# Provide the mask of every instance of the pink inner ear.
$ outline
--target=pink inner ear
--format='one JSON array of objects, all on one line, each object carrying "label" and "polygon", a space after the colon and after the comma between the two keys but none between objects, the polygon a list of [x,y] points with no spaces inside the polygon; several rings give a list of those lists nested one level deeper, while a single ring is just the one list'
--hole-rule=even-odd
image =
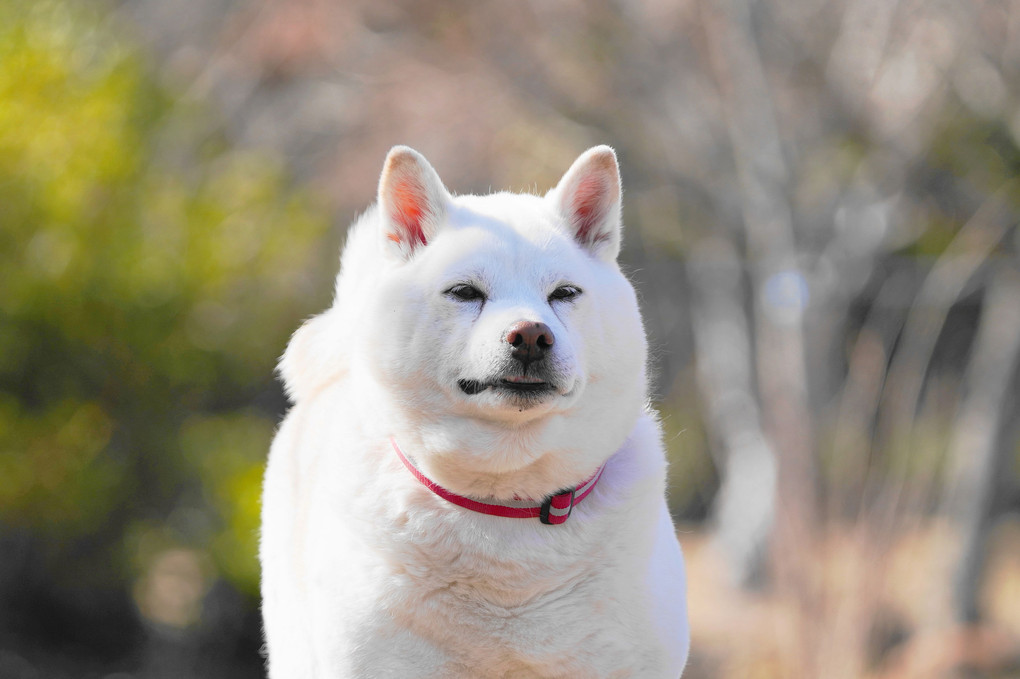
[{"label": "pink inner ear", "polygon": [[425,213],[425,204],[424,189],[420,184],[412,179],[406,178],[397,182],[392,188],[391,197],[393,214],[389,215],[399,229],[398,233],[388,233],[388,238],[397,243],[406,240],[412,249],[427,244],[423,226],[423,217]]},{"label": "pink inner ear", "polygon": [[609,238],[608,234],[603,231],[592,233],[605,219],[607,206],[606,196],[608,189],[604,180],[600,175],[590,174],[581,179],[574,190],[571,203],[575,220],[576,238],[579,242],[594,244]]}]

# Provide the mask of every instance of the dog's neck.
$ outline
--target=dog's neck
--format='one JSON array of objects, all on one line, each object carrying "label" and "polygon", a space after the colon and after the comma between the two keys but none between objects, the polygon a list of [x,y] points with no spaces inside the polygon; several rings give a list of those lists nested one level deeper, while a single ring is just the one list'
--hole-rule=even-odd
[{"label": "dog's neck", "polygon": [[449,423],[438,421],[429,425],[420,423],[393,433],[425,473],[442,486],[458,494],[471,497],[507,500],[518,498],[542,499],[563,488],[574,487],[586,479],[615,452],[615,448],[580,438],[570,441],[557,441],[548,423],[540,422],[527,427],[507,429],[470,423],[456,428],[460,435],[451,436]]},{"label": "dog's neck", "polygon": [[426,475],[403,453],[395,439],[390,439],[394,451],[405,467],[415,478],[434,493],[451,503],[479,513],[506,518],[539,519],[543,524],[556,525],[566,522],[572,512],[573,507],[583,501],[594,488],[606,466],[602,464],[592,476],[587,479],[580,485],[561,489],[557,492],[542,499],[516,497],[511,502],[501,501],[491,498],[471,498],[453,493],[435,482]]}]

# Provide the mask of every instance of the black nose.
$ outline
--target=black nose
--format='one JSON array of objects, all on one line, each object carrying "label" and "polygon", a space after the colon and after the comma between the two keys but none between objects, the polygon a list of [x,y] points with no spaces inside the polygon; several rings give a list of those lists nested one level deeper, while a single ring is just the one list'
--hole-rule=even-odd
[{"label": "black nose", "polygon": [[545,323],[532,321],[518,321],[507,329],[506,340],[511,346],[511,356],[522,363],[525,369],[532,362],[542,359],[554,343],[554,336],[551,330]]}]

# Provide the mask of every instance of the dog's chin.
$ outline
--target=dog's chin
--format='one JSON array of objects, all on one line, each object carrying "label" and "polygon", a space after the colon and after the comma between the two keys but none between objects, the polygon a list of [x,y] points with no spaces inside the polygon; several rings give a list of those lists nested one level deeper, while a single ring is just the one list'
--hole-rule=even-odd
[{"label": "dog's chin", "polygon": [[563,395],[561,391],[555,383],[535,378],[525,378],[513,376],[483,381],[468,379],[462,379],[457,382],[460,391],[469,399],[481,405],[499,409],[506,408],[518,411],[529,410],[550,403]]}]

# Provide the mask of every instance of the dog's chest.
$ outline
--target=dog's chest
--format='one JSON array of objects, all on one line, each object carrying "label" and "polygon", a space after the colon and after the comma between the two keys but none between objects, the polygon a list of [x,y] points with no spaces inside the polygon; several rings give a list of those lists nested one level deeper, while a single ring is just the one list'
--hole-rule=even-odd
[{"label": "dog's chest", "polygon": [[[635,627],[641,627],[620,602],[598,596],[597,591],[602,588],[595,579],[567,584],[562,590],[541,595],[520,605],[506,605],[499,600],[513,598],[515,593],[487,583],[474,583],[469,579],[455,580],[442,585],[433,580],[414,582],[402,578],[384,600],[394,623],[415,641],[406,650],[411,658],[415,655],[412,649],[423,644],[442,651],[425,655],[412,662],[420,669],[424,665],[436,668],[436,676],[506,677],[511,676],[548,677],[583,676],[608,676],[606,671],[632,668],[642,663],[641,641],[634,638]],[[379,642],[377,636],[368,643]]]},{"label": "dog's chest", "polygon": [[421,658],[421,662],[434,662],[438,676],[504,677],[509,676],[555,677],[572,676],[610,676],[613,671],[629,672],[653,662],[642,649],[650,637],[639,603],[644,594],[627,582],[631,577],[622,566],[596,549],[582,550],[582,558],[576,556],[577,545],[565,546],[563,554],[526,548],[494,554],[462,544],[460,550],[431,545],[429,550],[420,541],[393,554],[393,568],[379,583],[379,609],[419,646],[423,643],[442,652]]}]

